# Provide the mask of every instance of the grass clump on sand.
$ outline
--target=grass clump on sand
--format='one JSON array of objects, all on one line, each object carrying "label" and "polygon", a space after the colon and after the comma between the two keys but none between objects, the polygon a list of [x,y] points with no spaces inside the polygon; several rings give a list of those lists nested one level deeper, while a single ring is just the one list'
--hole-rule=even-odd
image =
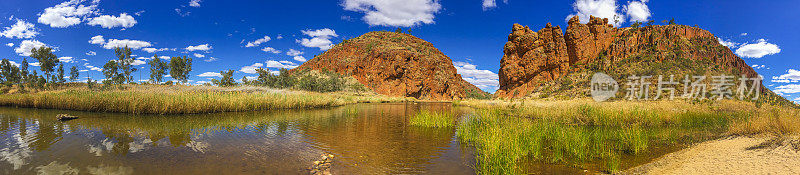
[{"label": "grass clump on sand", "polygon": [[800,134],[800,112],[796,109],[765,105],[759,106],[749,102],[727,100],[710,102],[664,101],[632,102],[608,102],[598,103],[587,99],[583,100],[551,101],[502,101],[498,100],[486,101],[461,101],[457,104],[475,107],[479,109],[475,115],[463,118],[457,126],[457,137],[460,141],[476,145],[477,160],[476,171],[482,174],[513,174],[526,173],[524,163],[531,161],[562,164],[583,169],[595,169],[608,173],[613,173],[632,166],[621,161],[625,155],[644,156],[654,147],[678,144],[688,144],[733,135],[769,134],[783,137]]},{"label": "grass clump on sand", "polygon": [[6,106],[57,109],[97,112],[108,112],[142,114],[186,114],[264,110],[277,109],[290,109],[315,108],[337,106],[354,103],[375,102],[405,101],[405,98],[394,98],[377,95],[370,95],[335,93],[327,94],[301,91],[279,90],[255,87],[251,88],[225,88],[189,86],[155,86],[135,85],[122,90],[94,90],[80,87],[34,93],[6,94],[0,96],[0,106]]},{"label": "grass clump on sand", "polygon": [[414,126],[431,127],[451,127],[456,126],[454,122],[453,117],[450,113],[444,112],[438,112],[426,110],[423,110],[411,117],[410,124]]}]

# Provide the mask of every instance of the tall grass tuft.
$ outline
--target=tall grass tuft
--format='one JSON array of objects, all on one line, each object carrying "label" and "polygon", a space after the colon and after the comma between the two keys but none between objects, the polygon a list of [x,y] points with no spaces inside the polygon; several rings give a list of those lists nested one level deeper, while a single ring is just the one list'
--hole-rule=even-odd
[{"label": "tall grass tuft", "polygon": [[439,112],[426,110],[422,110],[410,118],[410,124],[414,126],[431,127],[451,127],[455,126],[454,120],[452,114],[447,112]]}]

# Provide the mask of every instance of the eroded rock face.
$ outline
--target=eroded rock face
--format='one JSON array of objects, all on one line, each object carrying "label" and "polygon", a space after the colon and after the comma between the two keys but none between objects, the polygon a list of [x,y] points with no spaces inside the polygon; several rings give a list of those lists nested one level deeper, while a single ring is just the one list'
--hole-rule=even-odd
[{"label": "eroded rock face", "polygon": [[408,34],[389,32],[370,32],[358,37],[347,40],[318,56],[306,62],[294,70],[308,69],[327,70],[354,77],[367,87],[380,94],[409,97],[432,100],[444,100],[461,99],[466,97],[466,90],[475,90],[485,93],[473,85],[463,80],[454,66],[451,59],[435,48],[428,42]]},{"label": "eroded rock face", "polygon": [[719,44],[713,34],[699,28],[682,25],[651,26],[636,28],[616,28],[609,24],[607,19],[592,17],[587,24],[581,24],[577,16],[569,20],[567,29],[563,35],[560,27],[552,27],[549,23],[541,30],[534,32],[526,26],[514,24],[512,30],[504,47],[504,54],[499,72],[499,90],[495,93],[495,97],[508,98],[524,97],[536,90],[541,82],[554,81],[567,74],[581,69],[587,64],[599,62],[604,63],[614,63],[632,57],[646,55],[660,61],[674,61],[681,59],[704,60],[708,59],[723,69],[734,70],[749,77],[757,77],[757,73],[741,59],[734,55],[731,50]]}]

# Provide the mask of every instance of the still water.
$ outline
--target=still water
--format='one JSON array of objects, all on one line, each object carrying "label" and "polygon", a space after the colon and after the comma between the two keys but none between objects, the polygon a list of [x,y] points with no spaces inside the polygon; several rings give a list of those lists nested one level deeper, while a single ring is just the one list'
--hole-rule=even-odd
[{"label": "still water", "polygon": [[[455,136],[455,128],[429,128],[410,126],[408,122],[409,117],[421,110],[448,111],[461,116],[472,112],[470,108],[455,107],[448,103],[408,104],[360,104],[326,109],[296,110],[168,116],[116,114],[0,107],[0,174],[74,173],[81,174],[307,174],[314,161],[320,160],[323,153],[335,155],[331,172],[335,174],[474,174],[474,148],[460,143]],[[55,115],[65,113],[81,117],[79,119],[62,122],[56,120]]]}]

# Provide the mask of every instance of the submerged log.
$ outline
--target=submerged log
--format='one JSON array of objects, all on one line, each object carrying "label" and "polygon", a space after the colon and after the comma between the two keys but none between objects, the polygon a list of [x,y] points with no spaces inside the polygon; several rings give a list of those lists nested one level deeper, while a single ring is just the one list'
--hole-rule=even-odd
[{"label": "submerged log", "polygon": [[56,117],[57,120],[62,121],[66,121],[74,119],[75,119],[79,118],[77,116],[73,116],[66,114],[58,114]]}]

